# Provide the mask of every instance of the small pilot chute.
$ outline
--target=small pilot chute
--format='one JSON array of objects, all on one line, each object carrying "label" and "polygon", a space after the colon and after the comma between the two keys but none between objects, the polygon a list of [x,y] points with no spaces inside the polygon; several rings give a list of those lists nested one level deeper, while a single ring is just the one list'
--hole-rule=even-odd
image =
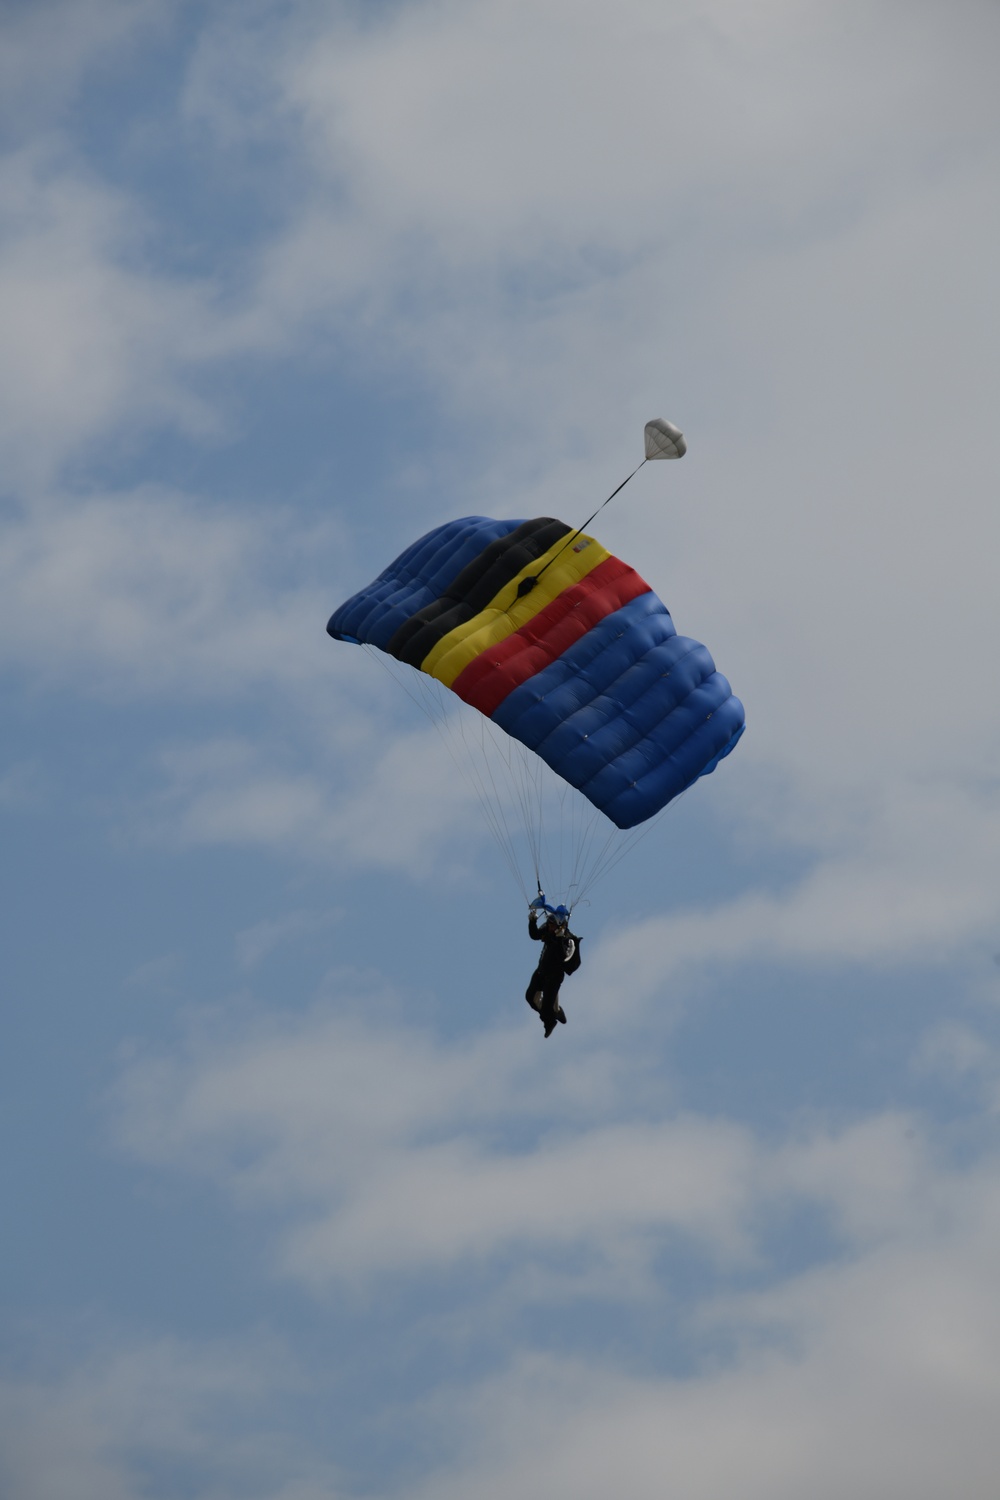
[{"label": "small pilot chute", "polygon": [[644,431],[645,460],[681,458],[686,452],[686,442],[680,429],[664,419],[654,419],[646,424]]}]

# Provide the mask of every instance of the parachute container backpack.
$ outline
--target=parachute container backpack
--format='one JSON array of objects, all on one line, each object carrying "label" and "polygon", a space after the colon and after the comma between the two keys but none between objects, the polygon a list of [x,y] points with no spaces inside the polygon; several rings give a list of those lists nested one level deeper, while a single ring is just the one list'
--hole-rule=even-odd
[{"label": "parachute container backpack", "polygon": [[[745,729],[744,710],[704,645],[678,634],[666,607],[635,569],[609,552],[596,537],[552,517],[503,521],[475,515],[447,522],[410,545],[371,584],[338,607],[326,627],[333,639],[367,645],[413,678],[433,679],[524,749],[530,759],[539,759],[620,831],[643,825],[730,753]],[[647,424],[646,458],[679,457],[684,451],[684,437],[669,423]],[[507,799],[520,806],[528,828],[534,879],[540,881],[546,829],[522,790]],[[586,873],[578,860],[565,890],[570,908],[602,870],[591,861]],[[502,833],[509,823],[502,805],[487,815]],[[485,794],[504,800],[491,775]],[[579,831],[579,839],[593,846],[593,828]],[[517,877],[526,895],[527,870]]]}]

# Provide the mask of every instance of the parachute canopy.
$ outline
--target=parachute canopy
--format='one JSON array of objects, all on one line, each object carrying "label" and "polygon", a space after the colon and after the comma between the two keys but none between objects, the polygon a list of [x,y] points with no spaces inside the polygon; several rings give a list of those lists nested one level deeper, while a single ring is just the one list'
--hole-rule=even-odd
[{"label": "parachute canopy", "polygon": [[[334,639],[370,644],[436,679],[536,754],[622,830],[648,819],[731,752],[744,730],[744,710],[703,645],[677,634],[667,609],[635,570],[608,552],[597,540],[556,519],[498,520],[476,516],[449,521],[413,543],[367,587],[340,606],[326,628]],[[685,446],[678,430],[663,421],[646,426],[647,454],[651,427],[681,455]]]},{"label": "parachute canopy", "polygon": [[683,457],[687,450],[686,442],[680,429],[664,419],[654,419],[646,424],[644,431],[645,455],[646,460],[664,459],[673,459]]}]

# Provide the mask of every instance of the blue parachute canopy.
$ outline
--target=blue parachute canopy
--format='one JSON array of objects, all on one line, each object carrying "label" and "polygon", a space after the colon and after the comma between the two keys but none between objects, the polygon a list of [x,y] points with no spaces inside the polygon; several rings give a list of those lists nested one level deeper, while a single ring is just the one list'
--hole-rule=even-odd
[{"label": "blue parachute canopy", "polygon": [[[326,628],[335,639],[368,643],[437,679],[535,753],[623,830],[650,818],[698,778],[709,773],[734,748],[745,727],[743,708],[703,645],[677,634],[668,610],[637,572],[591,537],[547,516],[526,521],[465,517],[436,528],[404,551],[373,583],[339,607]],[[676,450],[683,453],[682,435],[675,428],[656,437]]]}]

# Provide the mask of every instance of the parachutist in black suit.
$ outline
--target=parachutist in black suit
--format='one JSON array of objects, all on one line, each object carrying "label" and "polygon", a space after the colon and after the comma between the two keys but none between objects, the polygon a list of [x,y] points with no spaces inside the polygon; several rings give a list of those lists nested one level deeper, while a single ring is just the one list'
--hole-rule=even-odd
[{"label": "parachutist in black suit", "polygon": [[539,1014],[543,1024],[545,1037],[550,1036],[558,1022],[566,1023],[566,1016],[559,1002],[559,992],[564,976],[575,972],[580,966],[580,939],[570,932],[568,925],[569,913],[565,907],[547,911],[543,922],[539,923],[539,912],[534,905],[529,912],[528,925],[529,938],[543,943],[541,956],[525,993],[526,1002]]}]

